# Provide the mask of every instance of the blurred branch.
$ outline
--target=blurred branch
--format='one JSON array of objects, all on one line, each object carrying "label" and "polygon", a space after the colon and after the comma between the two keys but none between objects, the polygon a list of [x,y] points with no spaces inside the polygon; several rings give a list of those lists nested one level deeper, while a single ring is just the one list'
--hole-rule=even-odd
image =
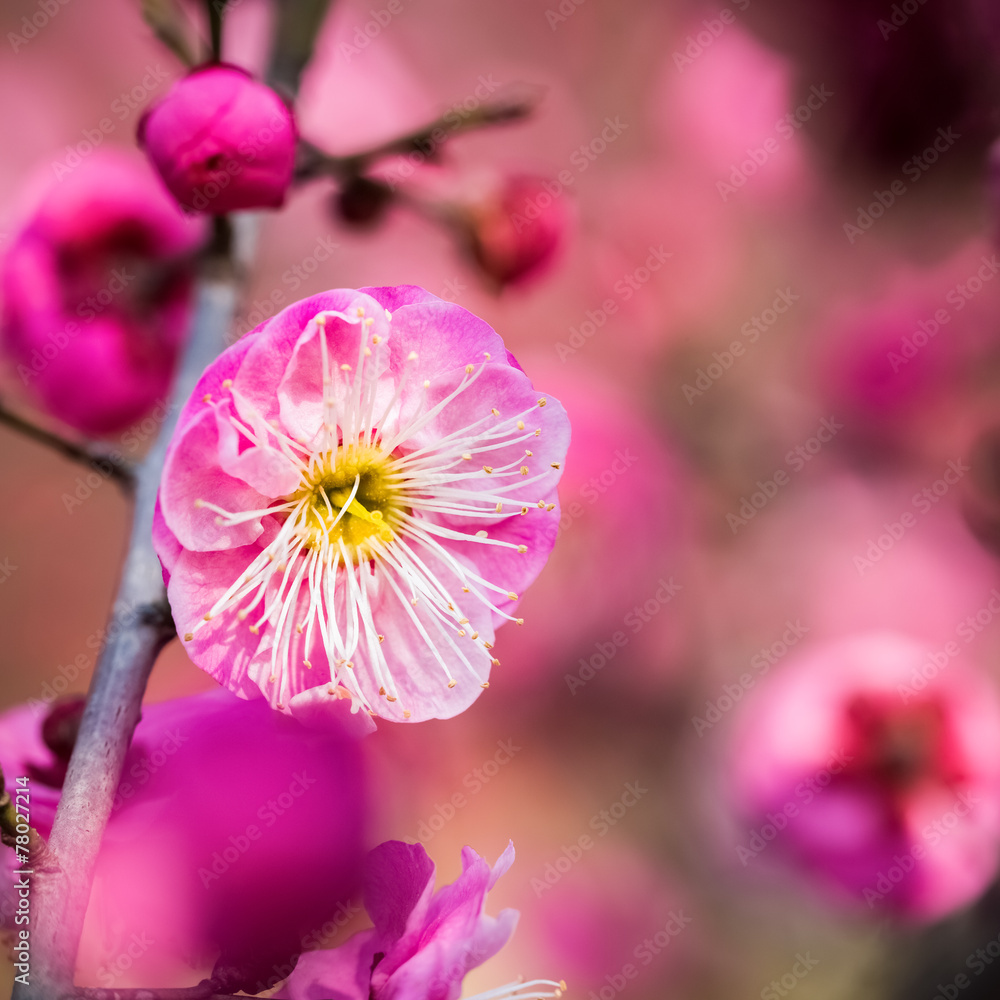
[{"label": "blurred branch", "polygon": [[143,19],[162,43],[173,52],[186,67],[192,68],[198,60],[190,47],[185,33],[186,18],[175,0],[140,0]]},{"label": "blurred branch", "polygon": [[346,156],[334,156],[326,153],[307,141],[300,141],[300,161],[296,169],[296,179],[300,181],[326,174],[345,180],[361,175],[379,160],[418,152],[432,159],[447,141],[458,135],[481,128],[524,120],[532,114],[539,104],[544,93],[544,88],[523,84],[513,84],[491,101],[483,103],[459,119],[457,112],[450,111],[411,133],[363,151]]},{"label": "blurred branch", "polygon": [[110,477],[120,484],[130,494],[135,486],[135,474],[132,465],[126,461],[114,456],[100,446],[73,442],[53,432],[38,426],[11,411],[0,400],[0,423],[5,425],[33,440],[53,449],[67,458],[92,468],[96,465]]},{"label": "blurred branch", "polygon": [[221,60],[222,48],[222,31],[225,8],[228,0],[205,0],[210,33],[211,56],[213,61],[217,62]]},{"label": "blurred branch", "polygon": [[274,87],[291,96],[297,94],[302,73],[312,55],[316,38],[333,0],[277,0],[277,23],[268,81]]}]

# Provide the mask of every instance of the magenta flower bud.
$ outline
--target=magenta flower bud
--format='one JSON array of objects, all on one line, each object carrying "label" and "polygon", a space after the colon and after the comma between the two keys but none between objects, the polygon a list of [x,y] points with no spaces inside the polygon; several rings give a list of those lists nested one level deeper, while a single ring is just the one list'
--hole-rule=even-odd
[{"label": "magenta flower bud", "polygon": [[3,305],[0,327],[4,349],[23,384],[33,391],[46,411],[85,434],[99,437],[120,433],[167,397],[177,355],[187,331],[191,298],[194,251],[203,238],[203,226],[185,219],[144,164],[119,153],[100,150],[46,191],[23,229],[15,237],[0,267]]},{"label": "magenta flower bud", "polygon": [[166,185],[180,204],[190,211],[218,215],[242,209],[281,207],[292,179],[297,134],[292,112],[275,92],[236,66],[212,65],[194,71],[174,85],[164,98],[147,111],[139,125],[138,139]]},{"label": "magenta flower bud", "polygon": [[530,175],[512,175],[506,179],[494,195],[475,207],[470,214],[470,238],[472,255],[484,273],[500,285],[518,284],[544,271],[553,260],[562,242],[567,224],[567,210],[557,182]]}]

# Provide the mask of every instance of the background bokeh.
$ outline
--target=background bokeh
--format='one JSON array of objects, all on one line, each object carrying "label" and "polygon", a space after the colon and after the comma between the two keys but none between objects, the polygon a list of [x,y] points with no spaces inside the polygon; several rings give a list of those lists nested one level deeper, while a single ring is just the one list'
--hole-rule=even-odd
[{"label": "background bokeh", "polygon": [[[285,210],[261,217],[255,260],[234,337],[290,302],[330,287],[416,283],[473,311],[495,327],[538,387],[566,403],[575,431],[562,488],[563,526],[552,561],[522,603],[526,625],[501,630],[491,688],[461,718],[412,726],[383,725],[367,743],[378,839],[422,840],[446,881],[457,873],[463,843],[493,860],[512,838],[518,861],[490,896],[490,909],[515,905],[523,914],[512,944],[467,980],[467,994],[517,977],[566,977],[576,998],[856,998],[946,996],[970,955],[1000,935],[1000,889],[931,925],[833,901],[769,850],[743,864],[735,848],[750,831],[731,805],[733,734],[744,704],[725,693],[766,649],[777,675],[794,650],[870,629],[893,629],[940,648],[1000,587],[996,557],[1000,504],[992,431],[1000,412],[1000,269],[994,250],[987,152],[995,135],[1000,36],[990,4],[734,1],[727,6],[657,0],[399,0],[373,37],[363,32],[383,0],[336,0],[303,83],[298,109],[301,134],[331,152],[348,153],[417,127],[453,106],[517,82],[543,85],[545,98],[530,121],[458,137],[424,180],[433,190],[474,190],[502,172],[542,173],[564,192],[569,223],[560,256],[534,280],[496,295],[441,227],[402,205],[364,234],[337,222],[324,181],[296,190]],[[127,505],[112,482],[77,494],[84,471],[0,428],[0,707],[86,689],[116,585],[128,529]],[[130,149],[141,110],[182,72],[151,37],[131,0],[65,0],[35,37],[16,47],[8,39],[40,6],[30,0],[5,0],[0,15],[0,252],[16,229],[30,194],[105,117],[115,125],[101,142]],[[266,0],[238,0],[231,10],[226,56],[252,69],[265,64],[270,12]],[[161,654],[148,690],[150,703],[214,687],[174,643]],[[1000,634],[990,613],[963,654],[998,682]],[[960,989],[962,998],[997,995],[992,962]],[[121,444],[138,454],[156,432],[152,417]],[[4,399],[30,411],[17,376],[6,372]],[[887,547],[877,541],[908,510],[915,524]]]}]

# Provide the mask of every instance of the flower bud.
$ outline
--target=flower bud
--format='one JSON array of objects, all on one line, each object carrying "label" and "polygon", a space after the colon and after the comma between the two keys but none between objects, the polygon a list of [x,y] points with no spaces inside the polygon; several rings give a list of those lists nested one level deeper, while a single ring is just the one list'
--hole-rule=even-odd
[{"label": "flower bud", "polygon": [[552,261],[562,241],[567,221],[567,213],[558,182],[530,175],[512,175],[505,180],[497,192],[470,210],[469,227],[470,250],[482,271],[500,285],[517,284],[544,270]]},{"label": "flower bud", "polygon": [[49,413],[85,434],[99,437],[120,433],[167,397],[177,355],[188,326],[194,250],[203,237],[203,226],[186,220],[144,165],[118,153],[100,150],[48,189],[22,229],[15,236],[0,268],[3,303],[0,328],[4,348],[23,384],[32,391]]},{"label": "flower bud", "polygon": [[383,182],[366,177],[359,176],[353,178],[335,195],[333,204],[337,217],[345,223],[355,228],[372,228],[382,220],[394,197],[392,188]]},{"label": "flower bud", "polygon": [[275,92],[239,68],[227,65],[212,65],[196,70],[175,84],[163,99],[146,112],[139,126],[138,139],[173,196],[189,211],[218,215],[237,210],[281,207],[291,183],[295,158],[296,130],[292,112]]}]

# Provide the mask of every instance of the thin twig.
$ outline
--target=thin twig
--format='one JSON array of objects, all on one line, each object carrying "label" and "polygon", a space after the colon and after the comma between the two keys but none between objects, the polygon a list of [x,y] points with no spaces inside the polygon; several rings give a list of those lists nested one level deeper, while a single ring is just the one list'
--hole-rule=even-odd
[{"label": "thin twig", "polygon": [[491,101],[480,104],[476,109],[460,114],[452,110],[413,132],[366,150],[345,156],[337,156],[326,153],[311,143],[300,139],[300,161],[296,168],[296,179],[300,182],[326,173],[344,181],[364,173],[380,160],[416,152],[430,159],[434,157],[446,141],[460,134],[488,126],[510,123],[525,119],[535,110],[543,93],[543,88],[519,84],[510,87]]},{"label": "thin twig", "polygon": [[99,445],[74,442],[35,424],[10,410],[0,400],[0,422],[27,437],[53,449],[67,458],[91,468],[97,467],[105,474],[116,481],[128,492],[132,492],[135,485],[135,471],[132,464],[109,452]]}]

